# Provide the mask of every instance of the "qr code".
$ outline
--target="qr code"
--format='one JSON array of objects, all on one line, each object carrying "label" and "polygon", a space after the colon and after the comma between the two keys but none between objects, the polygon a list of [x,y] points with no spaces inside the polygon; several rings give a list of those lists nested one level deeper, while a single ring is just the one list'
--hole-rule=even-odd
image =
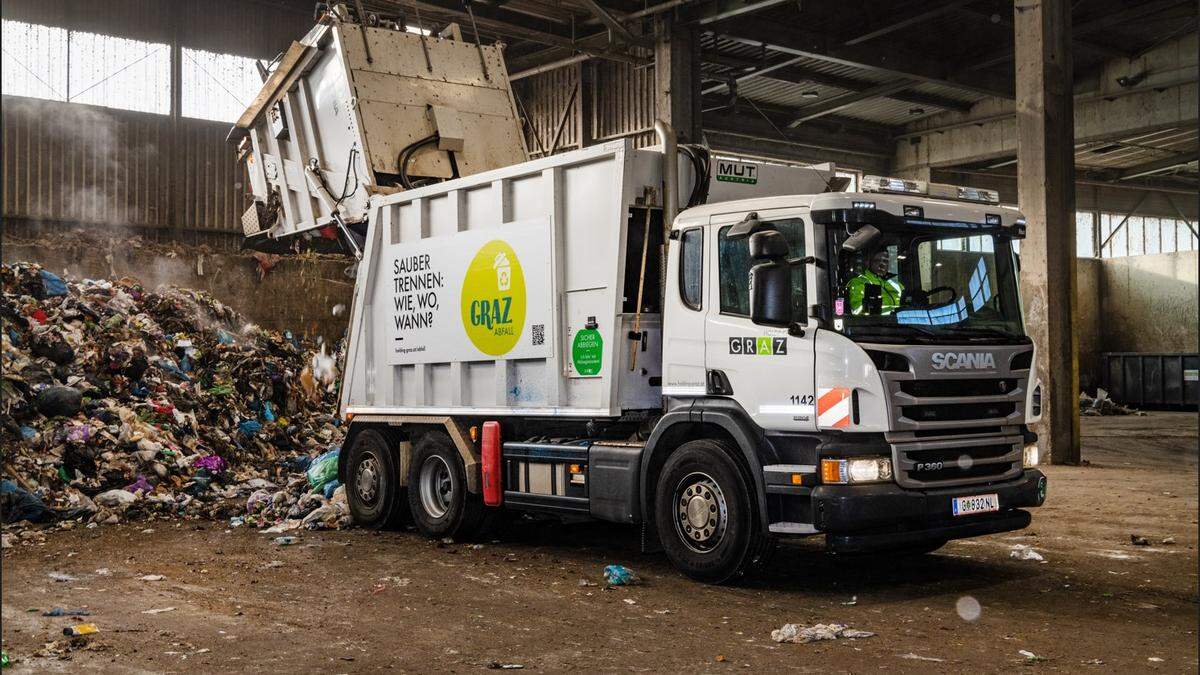
[{"label": "qr code", "polygon": [[532,345],[537,346],[543,345],[545,340],[545,331],[544,324],[534,324],[532,327]]}]

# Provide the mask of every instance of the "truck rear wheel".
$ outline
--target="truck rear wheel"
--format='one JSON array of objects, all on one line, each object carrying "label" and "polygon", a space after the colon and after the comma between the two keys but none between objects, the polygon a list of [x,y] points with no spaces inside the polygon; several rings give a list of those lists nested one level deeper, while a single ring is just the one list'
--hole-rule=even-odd
[{"label": "truck rear wheel", "polygon": [[383,434],[374,429],[366,429],[355,435],[348,450],[346,494],[351,515],[356,524],[376,529],[399,527],[408,520],[408,504],[402,487],[393,449]]},{"label": "truck rear wheel", "polygon": [[443,432],[430,432],[421,438],[414,448],[409,477],[408,501],[415,525],[422,534],[432,538],[469,538],[478,532],[483,518],[482,496],[470,494],[467,490],[464,466],[451,439]]},{"label": "truck rear wheel", "polygon": [[721,583],[744,572],[763,545],[762,536],[755,533],[750,493],[745,481],[724,444],[709,438],[685,443],[668,458],[658,478],[655,505],[656,524],[663,549],[674,566],[690,578],[711,583]]}]

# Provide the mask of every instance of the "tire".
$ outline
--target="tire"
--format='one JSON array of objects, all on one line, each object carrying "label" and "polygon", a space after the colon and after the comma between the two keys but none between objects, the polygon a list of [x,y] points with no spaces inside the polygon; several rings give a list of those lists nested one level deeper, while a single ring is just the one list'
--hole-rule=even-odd
[{"label": "tire", "polygon": [[355,435],[350,447],[346,471],[346,494],[351,516],[357,525],[374,529],[397,528],[408,522],[408,504],[404,490],[401,486],[395,452],[385,435],[374,429],[366,429]]},{"label": "tire", "polygon": [[715,440],[701,439],[685,443],[669,456],[658,478],[654,516],[663,550],[674,566],[689,577],[706,583],[721,583],[741,575],[772,548],[770,538],[759,533],[747,484],[725,444]]},{"label": "tire", "polygon": [[430,432],[423,436],[414,447],[409,476],[408,502],[414,523],[420,532],[430,538],[468,539],[477,534],[483,521],[484,509],[481,495],[468,494],[464,465],[451,439],[444,432]]}]

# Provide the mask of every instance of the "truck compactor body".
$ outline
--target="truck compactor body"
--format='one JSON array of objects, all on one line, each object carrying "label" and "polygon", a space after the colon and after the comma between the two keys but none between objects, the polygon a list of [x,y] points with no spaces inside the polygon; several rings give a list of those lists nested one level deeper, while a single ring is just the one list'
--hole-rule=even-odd
[{"label": "truck compactor body", "polygon": [[1013,242],[1024,235],[1024,220],[989,191],[868,176],[861,192],[823,192],[827,174],[808,186],[799,178],[767,187],[746,167],[722,166],[710,202],[671,216],[672,178],[662,174],[676,160],[671,151],[638,149],[619,141],[372,199],[350,324],[340,411],[350,426],[339,469],[355,520],[371,527],[411,520],[430,537],[468,536],[505,511],[537,511],[570,520],[596,519],[641,526],[645,548],[662,548],[676,567],[697,580],[722,582],[760,563],[778,538],[822,535],[832,552],[929,551],[952,539],[1023,528],[1047,491],[1029,424],[1041,415],[1034,346],[1024,331]]}]

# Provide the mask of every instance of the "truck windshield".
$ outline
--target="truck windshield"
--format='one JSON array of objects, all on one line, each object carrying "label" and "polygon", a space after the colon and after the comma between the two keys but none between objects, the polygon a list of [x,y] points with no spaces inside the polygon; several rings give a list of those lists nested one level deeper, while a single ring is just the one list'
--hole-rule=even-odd
[{"label": "truck windshield", "polygon": [[844,227],[830,227],[831,258],[839,262],[830,272],[834,327],[853,339],[886,341],[909,340],[937,342],[1025,342],[1011,240],[1004,235],[966,233],[956,229],[928,228],[904,230],[886,229],[866,249],[855,252],[842,251],[841,245],[848,235]]}]

